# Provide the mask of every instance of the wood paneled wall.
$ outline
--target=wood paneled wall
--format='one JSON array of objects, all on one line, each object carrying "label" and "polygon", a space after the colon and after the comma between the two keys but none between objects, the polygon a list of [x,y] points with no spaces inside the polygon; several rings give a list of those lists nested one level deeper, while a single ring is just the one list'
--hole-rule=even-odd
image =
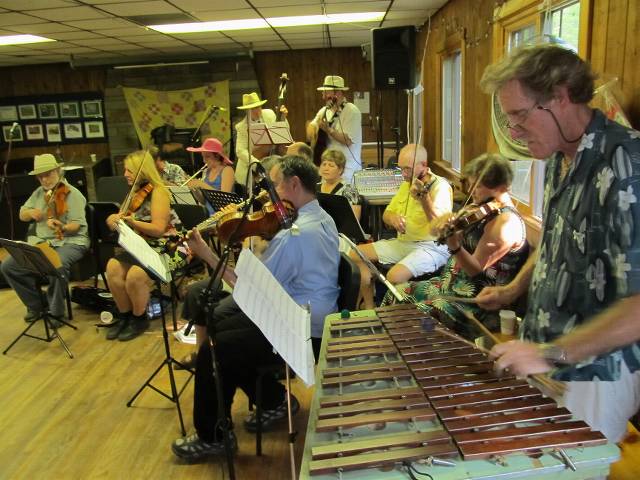
[{"label": "wood paneled wall", "polygon": [[[437,89],[439,69],[439,58],[438,54],[451,36],[462,34],[465,40],[465,50],[463,70],[463,144],[462,149],[463,161],[471,159],[487,150],[488,140],[491,136],[489,97],[481,92],[479,85],[485,67],[493,61],[491,24],[495,7],[498,2],[494,0],[451,0],[431,18],[431,30],[426,48],[426,58],[423,79],[425,89],[423,127],[425,132],[424,143],[431,159],[439,160],[442,155],[434,150],[441,130],[437,124],[440,93]],[[640,2],[636,0],[592,0],[588,57],[595,71],[599,74],[602,81],[617,77],[619,82],[614,91],[624,111],[635,128],[640,128],[640,38],[637,33],[640,29]],[[418,57],[422,56],[429,24],[423,26],[418,39]]]},{"label": "wood paneled wall", "polygon": [[256,71],[262,92],[269,101],[269,105],[276,105],[280,74],[286,72],[290,78],[286,102],[289,112],[289,121],[293,137],[297,140],[305,140],[305,122],[312,119],[322,105],[321,94],[315,89],[321,85],[326,75],[333,74],[342,76],[350,90],[347,94],[348,100],[353,100],[352,91],[366,91],[370,93],[370,114],[363,114],[363,141],[368,142],[376,141],[375,117],[381,113],[383,120],[384,141],[394,141],[394,135],[391,129],[395,124],[396,104],[399,108],[401,138],[406,138],[406,95],[401,92],[397,103],[395,91],[383,91],[378,93],[372,92],[371,63],[363,57],[361,48],[340,48],[261,52],[255,54]]}]

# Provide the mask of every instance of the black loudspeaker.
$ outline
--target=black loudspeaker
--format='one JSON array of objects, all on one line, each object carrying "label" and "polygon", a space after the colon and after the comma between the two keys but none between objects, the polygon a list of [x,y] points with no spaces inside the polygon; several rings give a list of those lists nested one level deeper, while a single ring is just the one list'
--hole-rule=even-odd
[{"label": "black loudspeaker", "polygon": [[402,26],[401,27],[379,28],[372,29],[372,72],[373,88],[378,89],[412,89],[415,85],[415,26]]}]

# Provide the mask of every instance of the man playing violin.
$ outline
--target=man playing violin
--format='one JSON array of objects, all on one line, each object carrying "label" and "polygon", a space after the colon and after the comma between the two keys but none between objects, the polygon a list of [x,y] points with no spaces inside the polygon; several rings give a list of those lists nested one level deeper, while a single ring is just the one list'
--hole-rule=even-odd
[{"label": "man playing violin", "polygon": [[[307,126],[307,138],[314,147],[314,162],[319,166],[321,162],[320,157],[324,149],[332,149],[341,151],[347,160],[343,178],[350,183],[354,172],[362,169],[361,157],[362,139],[361,113],[355,104],[347,101],[344,92],[350,89],[345,86],[343,77],[335,75],[327,75],[324,80],[323,85],[316,89],[322,93],[322,99],[325,104],[317,113],[313,120]],[[320,145],[319,139],[320,132],[324,133],[324,142]]]},{"label": "man playing violin", "polygon": [[47,297],[48,304],[43,305],[40,292],[36,289],[36,279],[34,274],[22,268],[9,256],[1,265],[2,272],[8,283],[16,292],[27,309],[25,321],[32,322],[44,315],[48,315],[56,327],[61,325],[60,319],[64,316],[65,306],[65,294],[71,266],[82,258],[90,243],[88,236],[87,224],[85,212],[86,200],[80,191],[66,181],[62,176],[61,169],[62,163],[58,163],[52,154],[41,154],[34,157],[34,169],[28,175],[35,175],[40,184],[20,209],[19,217],[22,222],[35,222],[35,229],[31,230],[27,240],[31,244],[46,242],[52,246],[60,258],[62,265],[59,269],[63,279],[50,276]]},{"label": "man playing violin", "polygon": [[[273,110],[261,108],[268,100],[261,99],[255,91],[249,94],[243,94],[243,104],[236,108],[248,114],[243,119],[235,125],[236,133],[236,143],[235,150],[236,154],[235,181],[241,185],[246,185],[250,164],[259,160],[256,155],[261,158],[268,153],[250,151],[250,146],[247,119],[248,117],[250,123],[264,123],[267,127],[273,125],[277,119],[277,115]],[[285,105],[281,105],[279,113],[285,121],[289,111]]]},{"label": "man playing violin", "polygon": [[[441,241],[445,242],[451,255],[440,275],[424,281],[412,282],[402,288],[422,309],[439,317],[442,322],[464,336],[471,338],[478,333],[469,324],[460,309],[464,308],[473,313],[482,321],[484,312],[472,304],[453,303],[441,297],[474,297],[485,286],[506,284],[513,279],[528,257],[529,250],[524,222],[514,206],[509,193],[513,173],[508,160],[496,154],[483,154],[465,165],[461,175],[472,188],[470,194],[474,203],[454,214],[449,212],[432,222],[432,231]],[[383,303],[389,302],[391,298],[388,293]]]},{"label": "man playing violin", "polygon": [[536,45],[522,48],[485,70],[480,86],[487,92],[496,95],[507,118],[511,136],[526,143],[534,158],[547,159],[543,219],[539,247],[514,280],[505,286],[485,288],[476,298],[483,308],[496,308],[509,303],[528,290],[527,312],[521,328],[521,340],[495,346],[492,351],[498,370],[508,369],[517,376],[551,371],[555,379],[565,381],[567,387],[562,402],[573,414],[604,433],[610,441],[621,441],[627,430],[627,420],[638,411],[640,404],[640,239],[640,224],[640,133],[607,119],[603,113],[589,106],[594,90],[594,75],[589,64],[572,51],[557,45]]},{"label": "man playing violin", "polygon": [[[371,261],[393,265],[387,275],[387,279],[394,284],[405,282],[410,279],[436,270],[445,264],[449,255],[445,246],[435,244],[436,236],[431,232],[432,222],[452,210],[452,189],[447,181],[431,172],[427,165],[427,150],[421,145],[410,144],[402,148],[399,155],[398,165],[401,169],[404,181],[383,213],[383,221],[397,232],[397,238],[359,245],[359,250]],[[359,264],[361,272],[361,294],[365,308],[374,308],[373,290],[370,271],[353,251],[350,256]]]},{"label": "man playing violin", "polygon": [[[293,228],[280,230],[273,238],[260,256],[261,260],[296,303],[311,306],[311,333],[314,350],[319,349],[325,315],[337,311],[339,254],[338,249],[338,234],[333,220],[320,206],[315,196],[315,186],[318,180],[317,170],[310,161],[297,156],[286,156],[270,169],[270,177],[280,198],[289,201],[298,211]],[[227,296],[216,305],[208,322],[209,335],[214,343],[224,392],[225,413],[230,419],[231,405],[236,389],[241,387],[251,402],[255,402],[255,390],[258,366],[275,363],[278,359],[269,343],[252,321],[242,312],[231,296]],[[194,404],[194,424],[196,433],[173,442],[172,449],[177,456],[192,461],[202,460],[209,455],[222,454],[224,450],[222,433],[220,429],[212,368],[211,351],[207,342],[201,346],[197,356]],[[262,425],[267,428],[287,415],[284,387],[270,375],[265,375],[262,386],[264,410],[262,414]],[[191,250],[215,268],[215,261],[209,248],[195,229],[188,240]],[[256,431],[256,418],[252,415],[243,422],[248,431]],[[300,406],[293,396],[292,407],[295,413]],[[231,441],[237,447],[233,433]]]},{"label": "man playing violin", "polygon": [[[119,221],[123,221],[146,240],[149,245],[158,253],[166,256],[170,269],[174,270],[186,264],[186,254],[180,250],[169,251],[167,244],[170,236],[176,237],[181,226],[181,221],[170,206],[169,193],[155,166],[151,155],[144,151],[137,151],[127,156],[124,162],[125,170],[124,174],[132,189],[124,210],[107,218],[107,225],[113,230],[117,230]],[[146,311],[149,300],[153,282],[143,267],[132,255],[121,249],[116,249],[116,255],[108,261],[106,269],[110,290],[116,304],[116,316],[118,323],[110,328],[106,335],[107,340],[128,341],[140,335],[148,326]]]}]

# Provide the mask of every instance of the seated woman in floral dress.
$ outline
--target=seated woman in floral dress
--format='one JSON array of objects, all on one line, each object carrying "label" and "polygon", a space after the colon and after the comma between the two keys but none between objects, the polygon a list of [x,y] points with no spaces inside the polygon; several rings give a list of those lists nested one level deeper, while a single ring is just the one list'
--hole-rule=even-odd
[{"label": "seated woman in floral dress", "polygon": [[[475,331],[460,309],[466,309],[482,321],[485,312],[472,303],[457,302],[441,297],[458,297],[473,298],[484,286],[507,284],[513,279],[528,257],[529,247],[526,237],[526,229],[522,218],[515,208],[509,192],[513,176],[509,161],[500,155],[484,154],[474,159],[463,168],[462,176],[473,189],[471,196],[475,205],[483,205],[488,214],[462,230],[454,229],[456,214],[448,214],[439,218],[434,228],[440,237],[446,236],[446,243],[451,255],[439,276],[423,281],[415,281],[399,286],[399,290],[410,296],[422,310],[431,313],[445,324],[464,336],[468,336]],[[388,293],[382,304],[390,303],[392,297]]]}]

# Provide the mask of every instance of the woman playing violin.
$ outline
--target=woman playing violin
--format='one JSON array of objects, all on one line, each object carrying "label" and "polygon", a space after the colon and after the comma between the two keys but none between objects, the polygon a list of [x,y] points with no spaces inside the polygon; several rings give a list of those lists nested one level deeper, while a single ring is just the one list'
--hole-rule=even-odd
[{"label": "woman playing violin", "polygon": [[19,266],[11,256],[1,262],[1,270],[10,285],[16,292],[27,309],[25,321],[32,322],[47,314],[56,327],[62,324],[58,321],[64,316],[65,306],[64,298],[71,265],[82,258],[89,245],[85,212],[86,200],[80,191],[64,180],[61,174],[62,163],[58,163],[53,155],[49,154],[35,155],[33,170],[28,175],[35,175],[40,185],[20,209],[19,217],[22,222],[35,222],[35,228],[31,229],[27,239],[31,245],[48,242],[57,253],[62,263],[59,270],[65,280],[61,280],[57,277],[50,277],[47,299],[47,304],[42,304],[41,293],[37,290],[35,274]]},{"label": "woman playing violin", "polygon": [[[125,170],[124,174],[132,188],[129,205],[126,211],[111,215],[107,219],[107,224],[112,230],[116,230],[119,222],[124,222],[145,239],[150,246],[160,254],[165,255],[169,266],[173,270],[185,265],[187,254],[183,251],[177,250],[169,255],[167,245],[168,238],[177,235],[180,227],[180,220],[170,206],[169,194],[154,164],[152,156],[148,152],[138,151],[126,156],[124,164]],[[110,289],[117,307],[116,316],[120,322],[108,330],[107,339],[112,340],[116,338],[122,341],[131,340],[143,332],[148,326],[146,311],[153,283],[150,277],[132,255],[118,249],[115,256],[108,261],[106,269]]]},{"label": "woman playing violin", "polygon": [[412,296],[423,310],[433,313],[446,323],[454,322],[453,327],[462,334],[467,333],[465,329],[466,321],[458,308],[467,308],[482,318],[482,311],[473,304],[452,303],[439,297],[474,297],[484,286],[506,284],[514,277],[527,258],[529,251],[524,222],[514,206],[509,191],[513,176],[509,161],[500,155],[484,154],[473,160],[465,166],[462,173],[469,185],[476,185],[470,194],[475,204],[455,214],[446,214],[439,218],[433,227],[434,233],[445,240],[451,255],[440,275],[425,281],[412,282],[404,286],[404,292]]}]

